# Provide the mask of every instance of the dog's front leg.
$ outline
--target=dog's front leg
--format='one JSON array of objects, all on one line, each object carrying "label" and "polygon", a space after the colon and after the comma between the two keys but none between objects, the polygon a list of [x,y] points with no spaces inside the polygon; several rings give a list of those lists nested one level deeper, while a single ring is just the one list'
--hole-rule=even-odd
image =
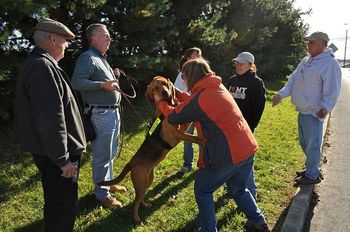
[{"label": "dog's front leg", "polygon": [[180,134],[181,136],[180,135],[181,140],[183,140],[187,142],[190,142],[195,143],[199,145],[202,145],[203,143],[201,139],[197,136],[196,136],[186,133],[182,134]]}]

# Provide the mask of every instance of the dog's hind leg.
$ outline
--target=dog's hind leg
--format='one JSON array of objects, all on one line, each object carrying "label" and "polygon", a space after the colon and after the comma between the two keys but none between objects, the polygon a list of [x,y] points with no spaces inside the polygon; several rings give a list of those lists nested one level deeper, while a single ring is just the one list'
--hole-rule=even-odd
[{"label": "dog's hind leg", "polygon": [[154,178],[154,169],[152,169],[149,174],[149,179],[147,189],[152,185]]},{"label": "dog's hind leg", "polygon": [[[146,191],[147,191],[152,184],[154,179],[154,169],[152,169],[149,174],[148,185]],[[152,206],[152,204],[148,203],[146,203],[143,199],[142,202],[143,206],[147,208]]]},{"label": "dog's hind leg", "polygon": [[143,225],[143,223],[140,218],[139,215],[139,207],[143,199],[148,187],[149,179],[149,175],[145,167],[136,167],[132,169],[131,176],[135,191],[135,198],[133,204],[133,215],[134,223],[137,225]]}]

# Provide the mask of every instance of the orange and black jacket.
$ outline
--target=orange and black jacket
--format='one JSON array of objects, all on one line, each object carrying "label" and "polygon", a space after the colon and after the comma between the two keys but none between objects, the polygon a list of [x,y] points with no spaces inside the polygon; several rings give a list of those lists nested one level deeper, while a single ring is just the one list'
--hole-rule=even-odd
[{"label": "orange and black jacket", "polygon": [[203,142],[203,146],[200,147],[198,166],[202,168],[216,169],[239,163],[241,161],[245,160],[256,152],[258,148],[256,141],[249,127],[237,105],[232,97],[225,87],[221,84],[221,78],[212,74],[208,74],[195,84],[191,90],[192,94],[190,96],[185,93],[179,94],[178,98],[183,99],[183,103],[175,107],[170,106],[164,101],[160,101],[158,106],[171,124],[179,124],[187,122],[194,122],[199,136]]}]

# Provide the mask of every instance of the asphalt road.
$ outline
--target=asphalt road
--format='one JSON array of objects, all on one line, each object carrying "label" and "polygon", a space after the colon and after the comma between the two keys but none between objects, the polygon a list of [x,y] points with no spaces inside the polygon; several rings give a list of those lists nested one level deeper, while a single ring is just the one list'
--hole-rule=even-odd
[{"label": "asphalt road", "polygon": [[325,179],[315,187],[315,191],[318,195],[318,202],[313,209],[313,215],[310,222],[309,232],[350,232],[350,68],[342,69],[343,74],[341,94],[337,104],[330,117],[326,139],[328,146],[324,147],[323,155],[328,160],[321,167]]}]

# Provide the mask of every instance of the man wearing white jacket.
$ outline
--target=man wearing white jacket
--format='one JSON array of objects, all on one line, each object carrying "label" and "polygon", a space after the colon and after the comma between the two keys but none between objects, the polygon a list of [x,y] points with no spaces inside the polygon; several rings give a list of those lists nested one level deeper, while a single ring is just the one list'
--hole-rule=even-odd
[{"label": "man wearing white jacket", "polygon": [[341,70],[338,61],[335,59],[332,51],[327,45],[329,38],[327,34],[322,32],[315,32],[306,38],[309,55],[302,59],[295,71],[291,75],[287,84],[272,99],[272,106],[279,104],[282,99],[291,95],[292,102],[298,112],[298,122],[299,142],[306,156],[305,166],[305,170],[297,173],[296,183],[300,184],[316,184],[320,182],[320,171],[319,167],[321,156],[321,146],[323,130],[323,122],[328,113],[334,108],[340,93],[341,83]]}]

